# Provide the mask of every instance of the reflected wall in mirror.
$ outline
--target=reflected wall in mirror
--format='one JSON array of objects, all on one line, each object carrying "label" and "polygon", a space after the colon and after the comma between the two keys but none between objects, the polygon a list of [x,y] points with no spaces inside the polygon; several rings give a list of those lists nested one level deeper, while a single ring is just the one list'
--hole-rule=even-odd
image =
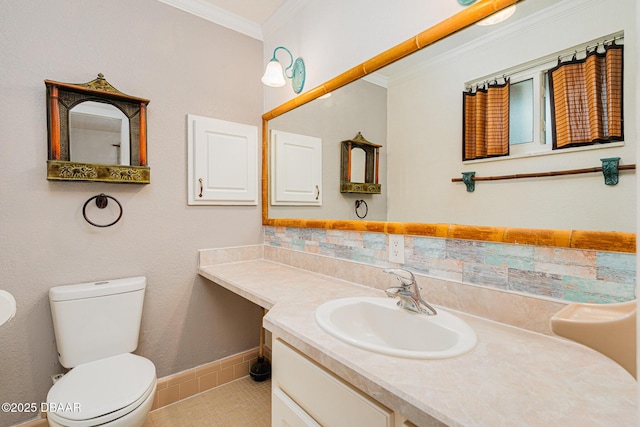
[{"label": "reflected wall in mirror", "polygon": [[351,160],[350,164],[347,168],[349,172],[349,181],[355,183],[365,183],[366,181],[365,175],[366,171],[365,167],[366,163],[366,153],[361,147],[355,147],[350,150],[351,152]]},{"label": "reflected wall in mirror", "polygon": [[[348,95],[343,104],[369,109],[371,102],[352,94],[357,87],[375,80],[385,102],[379,109],[385,115],[360,119],[374,121],[382,131],[374,135],[364,126],[357,127],[370,139],[382,143],[386,149],[381,161],[381,180],[385,194],[376,217],[373,221],[354,221],[350,215],[352,200],[340,210],[341,199],[332,204],[328,199],[322,210],[285,211],[263,204],[264,225],[362,230],[538,245],[635,252],[636,202],[636,178],[630,173],[621,174],[620,185],[613,187],[605,186],[600,174],[553,178],[489,182],[476,185],[475,193],[466,193],[464,185],[450,182],[466,171],[476,171],[476,176],[502,175],[598,166],[602,157],[620,157],[623,164],[635,164],[637,130],[634,121],[626,120],[626,142],[544,156],[523,156],[506,160],[465,162],[461,161],[462,95],[466,83],[495,76],[498,72],[519,67],[532,61],[607,35],[626,31],[635,35],[636,19],[634,1],[593,0],[586,4],[573,0],[519,1],[516,14],[507,23],[486,27],[470,25],[492,12],[483,8],[504,8],[517,1],[486,0],[478,2],[449,19],[263,115],[264,129],[279,128],[295,122],[296,131],[303,133],[309,128],[329,131],[343,124],[341,110],[322,103]],[[631,37],[626,41],[624,110],[627,117],[635,117],[636,40]],[[263,152],[267,155],[268,133],[263,132]],[[324,158],[324,165],[335,164],[335,158]],[[329,99],[315,99],[327,93],[333,94]]]},{"label": "reflected wall in mirror", "polygon": [[269,129],[313,136],[321,139],[323,143],[322,152],[323,174],[322,172],[323,206],[269,206],[269,216],[276,218],[300,218],[333,219],[337,218],[358,220],[353,208],[356,200],[365,200],[369,209],[367,220],[386,221],[386,150],[381,150],[379,158],[379,195],[351,193],[341,193],[341,159],[342,141],[348,140],[361,132],[368,140],[384,147],[387,133],[387,92],[385,88],[365,80],[358,80],[349,85],[333,91],[330,97],[316,100],[269,121]]},{"label": "reflected wall in mirror", "polygon": [[130,164],[129,119],[124,113],[113,105],[92,101],[85,101],[73,107],[69,112],[70,160],[74,162],[80,162],[125,165]]},{"label": "reflected wall in mirror", "polygon": [[95,80],[82,84],[62,83],[49,80],[45,80],[47,91],[48,133],[48,146],[47,179],[52,180],[77,181],[96,181],[145,184],[150,182],[150,169],[147,164],[146,111],[149,100],[124,94],[107,82],[103,75],[99,74]]},{"label": "reflected wall in mirror", "polygon": [[[631,172],[623,174],[617,187],[604,186],[601,174],[563,177],[477,183],[475,193],[466,193],[464,185],[450,182],[466,171],[476,171],[476,177],[549,171],[600,166],[600,158],[620,157],[623,164],[634,164],[636,155],[636,123],[626,120],[626,142],[571,150],[550,155],[467,162],[461,161],[462,93],[468,83],[493,77],[505,70],[517,71],[519,67],[593,40],[625,31],[636,34],[636,18],[634,0],[595,0],[585,3],[574,0],[527,0],[518,2],[516,13],[506,23],[485,27],[470,25],[483,16],[483,7],[506,7],[516,1],[479,1],[451,18],[273,110],[263,116],[266,130],[294,121],[298,131],[304,133],[307,127],[328,131],[345,127],[344,115],[337,109],[321,107],[328,99],[315,99],[331,91],[331,98],[350,94],[346,103],[368,109],[371,103],[355,94],[354,87],[375,81],[385,103],[378,109],[385,115],[372,118],[383,132],[374,136],[362,125],[357,127],[369,138],[384,145],[381,174],[386,205],[374,221],[352,221],[349,210],[333,206],[332,217],[325,214],[332,210],[328,200],[324,209],[282,212],[264,204],[265,225],[307,226],[414,234],[539,245],[575,247],[628,252],[635,252],[636,205],[636,178]],[[625,56],[625,80],[624,109],[626,117],[635,117],[636,40],[629,36]],[[324,164],[335,163],[335,159],[325,159]]]}]

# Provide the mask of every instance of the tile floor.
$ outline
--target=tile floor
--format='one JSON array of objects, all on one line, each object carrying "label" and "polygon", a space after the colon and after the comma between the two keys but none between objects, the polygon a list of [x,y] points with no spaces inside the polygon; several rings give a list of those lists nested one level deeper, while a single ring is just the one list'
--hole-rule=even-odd
[{"label": "tile floor", "polygon": [[255,382],[247,376],[183,400],[171,405],[160,408],[150,413],[143,427],[197,427],[202,426],[267,427],[271,426],[271,381]]},{"label": "tile floor", "polygon": [[[248,376],[246,376],[167,406],[158,409],[150,413],[143,427],[205,427],[209,426],[230,427],[271,427],[271,381],[255,382]],[[28,427],[49,427],[46,418],[28,423]]]}]

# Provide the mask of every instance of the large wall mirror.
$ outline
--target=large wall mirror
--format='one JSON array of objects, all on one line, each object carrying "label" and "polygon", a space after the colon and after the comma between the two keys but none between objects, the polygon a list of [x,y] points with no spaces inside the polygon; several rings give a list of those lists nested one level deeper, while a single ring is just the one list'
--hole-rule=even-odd
[{"label": "large wall mirror", "polygon": [[82,84],[64,83],[46,80],[48,121],[48,152],[47,179],[52,180],[79,181],[96,181],[145,184],[150,182],[150,169],[147,164],[146,117],[146,108],[149,100],[127,95],[119,91],[106,81],[103,75],[99,74],[95,80]]},{"label": "large wall mirror", "polygon": [[[621,164],[635,165],[637,130],[633,119],[636,115],[636,14],[633,0],[591,0],[585,3],[577,0],[481,0],[456,15],[276,108],[263,115],[263,225],[357,230],[624,252],[636,252],[636,178],[633,171],[621,172],[618,186],[605,186],[602,174],[476,183],[475,193],[466,192],[464,183],[451,182],[463,172],[475,171],[477,176],[515,174],[601,166],[600,158],[621,157]],[[505,160],[463,161],[461,153],[462,115],[462,93],[469,82],[492,78],[505,69],[512,72],[543,57],[552,57],[575,46],[592,41],[601,42],[608,36],[626,33],[630,36],[618,42],[625,44],[624,92],[625,142],[540,156],[523,155]],[[286,207],[269,205],[268,134],[273,129],[320,137],[323,141],[324,202],[322,207]],[[358,133],[383,146],[380,158],[381,195],[352,195],[340,193],[340,142]],[[518,9],[509,20],[494,26],[473,25],[496,11],[516,3]],[[370,212],[365,221],[354,217],[353,202],[355,198],[366,198]]]}]

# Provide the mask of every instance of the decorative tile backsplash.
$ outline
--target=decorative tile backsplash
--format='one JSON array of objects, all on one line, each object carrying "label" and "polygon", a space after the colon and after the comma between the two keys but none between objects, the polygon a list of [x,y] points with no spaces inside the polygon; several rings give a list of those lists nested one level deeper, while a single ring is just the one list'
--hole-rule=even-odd
[{"label": "decorative tile backsplash", "polygon": [[[435,277],[499,289],[575,302],[605,303],[626,301],[635,298],[636,254],[587,250],[522,245],[416,236],[405,236],[405,262],[402,267]],[[265,245],[312,253],[379,266],[400,266],[388,261],[387,235],[383,233],[266,226],[265,231]]]}]

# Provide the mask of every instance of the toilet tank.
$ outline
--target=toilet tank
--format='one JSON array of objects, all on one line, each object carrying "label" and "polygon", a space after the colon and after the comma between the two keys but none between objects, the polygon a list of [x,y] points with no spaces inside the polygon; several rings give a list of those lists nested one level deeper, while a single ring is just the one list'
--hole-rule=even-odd
[{"label": "toilet tank", "polygon": [[49,296],[59,361],[65,368],[71,368],[83,363],[120,354],[133,352],[137,348],[141,321],[146,279],[142,277],[137,277],[60,286],[49,289]]}]

